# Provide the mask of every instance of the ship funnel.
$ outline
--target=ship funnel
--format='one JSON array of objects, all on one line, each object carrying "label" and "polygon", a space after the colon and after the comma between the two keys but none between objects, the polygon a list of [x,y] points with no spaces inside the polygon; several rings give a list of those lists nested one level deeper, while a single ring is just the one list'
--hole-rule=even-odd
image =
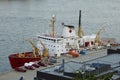
[{"label": "ship funnel", "polygon": [[79,24],[78,24],[80,28],[81,24],[81,9],[79,12]]},{"label": "ship funnel", "polygon": [[79,18],[78,31],[78,37],[83,38],[81,37],[85,34],[84,33],[81,27],[81,9],[79,12]]},{"label": "ship funnel", "polygon": [[75,37],[76,36],[74,26],[70,25],[65,25],[63,22],[62,24],[63,28],[63,32],[62,36],[65,37]]}]

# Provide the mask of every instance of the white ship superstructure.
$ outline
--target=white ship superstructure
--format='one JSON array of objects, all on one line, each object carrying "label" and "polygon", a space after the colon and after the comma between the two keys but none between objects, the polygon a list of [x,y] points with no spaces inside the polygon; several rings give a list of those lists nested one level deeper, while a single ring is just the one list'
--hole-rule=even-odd
[{"label": "white ship superstructure", "polygon": [[[42,34],[38,35],[38,37],[44,44],[48,49],[50,55],[53,56],[56,54],[58,55],[56,56],[60,56],[60,54],[65,53],[66,53],[72,48],[76,48],[76,45],[78,45],[78,43],[76,43],[78,39],[78,35],[77,37],[75,34],[74,26],[70,26],[64,25],[63,30],[63,35],[59,36],[61,35],[55,35],[53,38],[51,35],[47,34]],[[44,49],[43,48],[42,46],[38,41],[38,44],[37,45],[40,50]]]},{"label": "white ship superstructure", "polygon": [[[83,35],[82,34],[83,34],[83,32],[81,28],[81,19],[80,21],[81,15],[81,10],[80,12],[79,21],[78,34],[77,36],[74,28],[74,26],[68,25],[64,25],[66,24],[62,23],[63,29],[62,35],[56,35],[54,30],[55,16],[52,17],[51,22],[52,28],[52,32],[49,34],[40,34],[37,36],[38,38],[39,39],[43,42],[47,49],[48,49],[50,57],[51,56],[54,56],[56,53],[58,57],[59,56],[63,53],[67,53],[70,49],[73,49],[80,50],[81,45],[82,47],[86,47],[90,46],[88,47],[93,47],[95,43],[95,39],[98,43],[99,42],[97,38],[99,38],[98,34],[96,39],[96,34],[85,36]],[[43,49],[42,45],[38,42],[38,44],[37,45],[40,50],[44,50]],[[82,37],[80,36],[82,35],[83,36]]]}]

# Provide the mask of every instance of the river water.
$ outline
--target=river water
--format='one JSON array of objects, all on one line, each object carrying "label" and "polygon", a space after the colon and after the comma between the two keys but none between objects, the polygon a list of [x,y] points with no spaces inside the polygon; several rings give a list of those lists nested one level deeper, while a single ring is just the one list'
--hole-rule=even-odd
[{"label": "river water", "polygon": [[[24,38],[28,38],[31,39],[35,38],[38,33],[41,32],[49,32],[50,30],[50,26],[49,28],[51,16],[54,14],[56,17],[55,29],[57,34],[61,34],[62,30],[61,23],[63,22],[66,24],[74,25],[77,31],[78,22],[79,10],[82,10],[82,27],[86,35],[89,34],[97,33],[100,28],[103,27],[106,29],[101,33],[102,38],[103,37],[116,38],[116,39],[119,43],[120,39],[120,4],[120,0],[58,0],[60,1],[56,0],[0,0],[0,73],[2,73],[10,70],[11,68],[9,64],[8,55],[18,52],[31,51],[32,49],[31,45],[26,41],[25,42]],[[34,42],[36,42],[35,39]]]}]

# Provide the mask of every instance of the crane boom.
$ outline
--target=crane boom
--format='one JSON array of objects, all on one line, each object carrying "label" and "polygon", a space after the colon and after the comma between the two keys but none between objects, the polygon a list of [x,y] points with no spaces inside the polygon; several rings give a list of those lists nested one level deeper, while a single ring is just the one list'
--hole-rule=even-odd
[{"label": "crane boom", "polygon": [[101,28],[96,35],[95,39],[94,43],[95,41],[95,44],[99,44],[100,40],[100,34],[104,29],[105,28]]},{"label": "crane boom", "polygon": [[29,39],[26,39],[32,46],[34,48],[33,52],[35,58],[36,57],[38,56],[40,51],[36,45]]},{"label": "crane boom", "polygon": [[44,49],[48,49],[46,47],[40,39],[39,40]]},{"label": "crane boom", "polygon": [[37,40],[39,40],[41,45],[42,45],[44,49],[43,50],[43,57],[48,57],[49,55],[49,54],[48,50],[43,42],[39,39]]}]

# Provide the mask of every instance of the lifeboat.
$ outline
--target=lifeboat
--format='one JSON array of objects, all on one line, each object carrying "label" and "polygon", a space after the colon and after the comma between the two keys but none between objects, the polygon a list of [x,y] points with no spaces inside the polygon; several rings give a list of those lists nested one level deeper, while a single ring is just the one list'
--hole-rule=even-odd
[{"label": "lifeboat", "polygon": [[78,57],[79,55],[79,54],[76,50],[72,49],[70,49],[68,53],[69,54],[73,56],[74,57]]}]

